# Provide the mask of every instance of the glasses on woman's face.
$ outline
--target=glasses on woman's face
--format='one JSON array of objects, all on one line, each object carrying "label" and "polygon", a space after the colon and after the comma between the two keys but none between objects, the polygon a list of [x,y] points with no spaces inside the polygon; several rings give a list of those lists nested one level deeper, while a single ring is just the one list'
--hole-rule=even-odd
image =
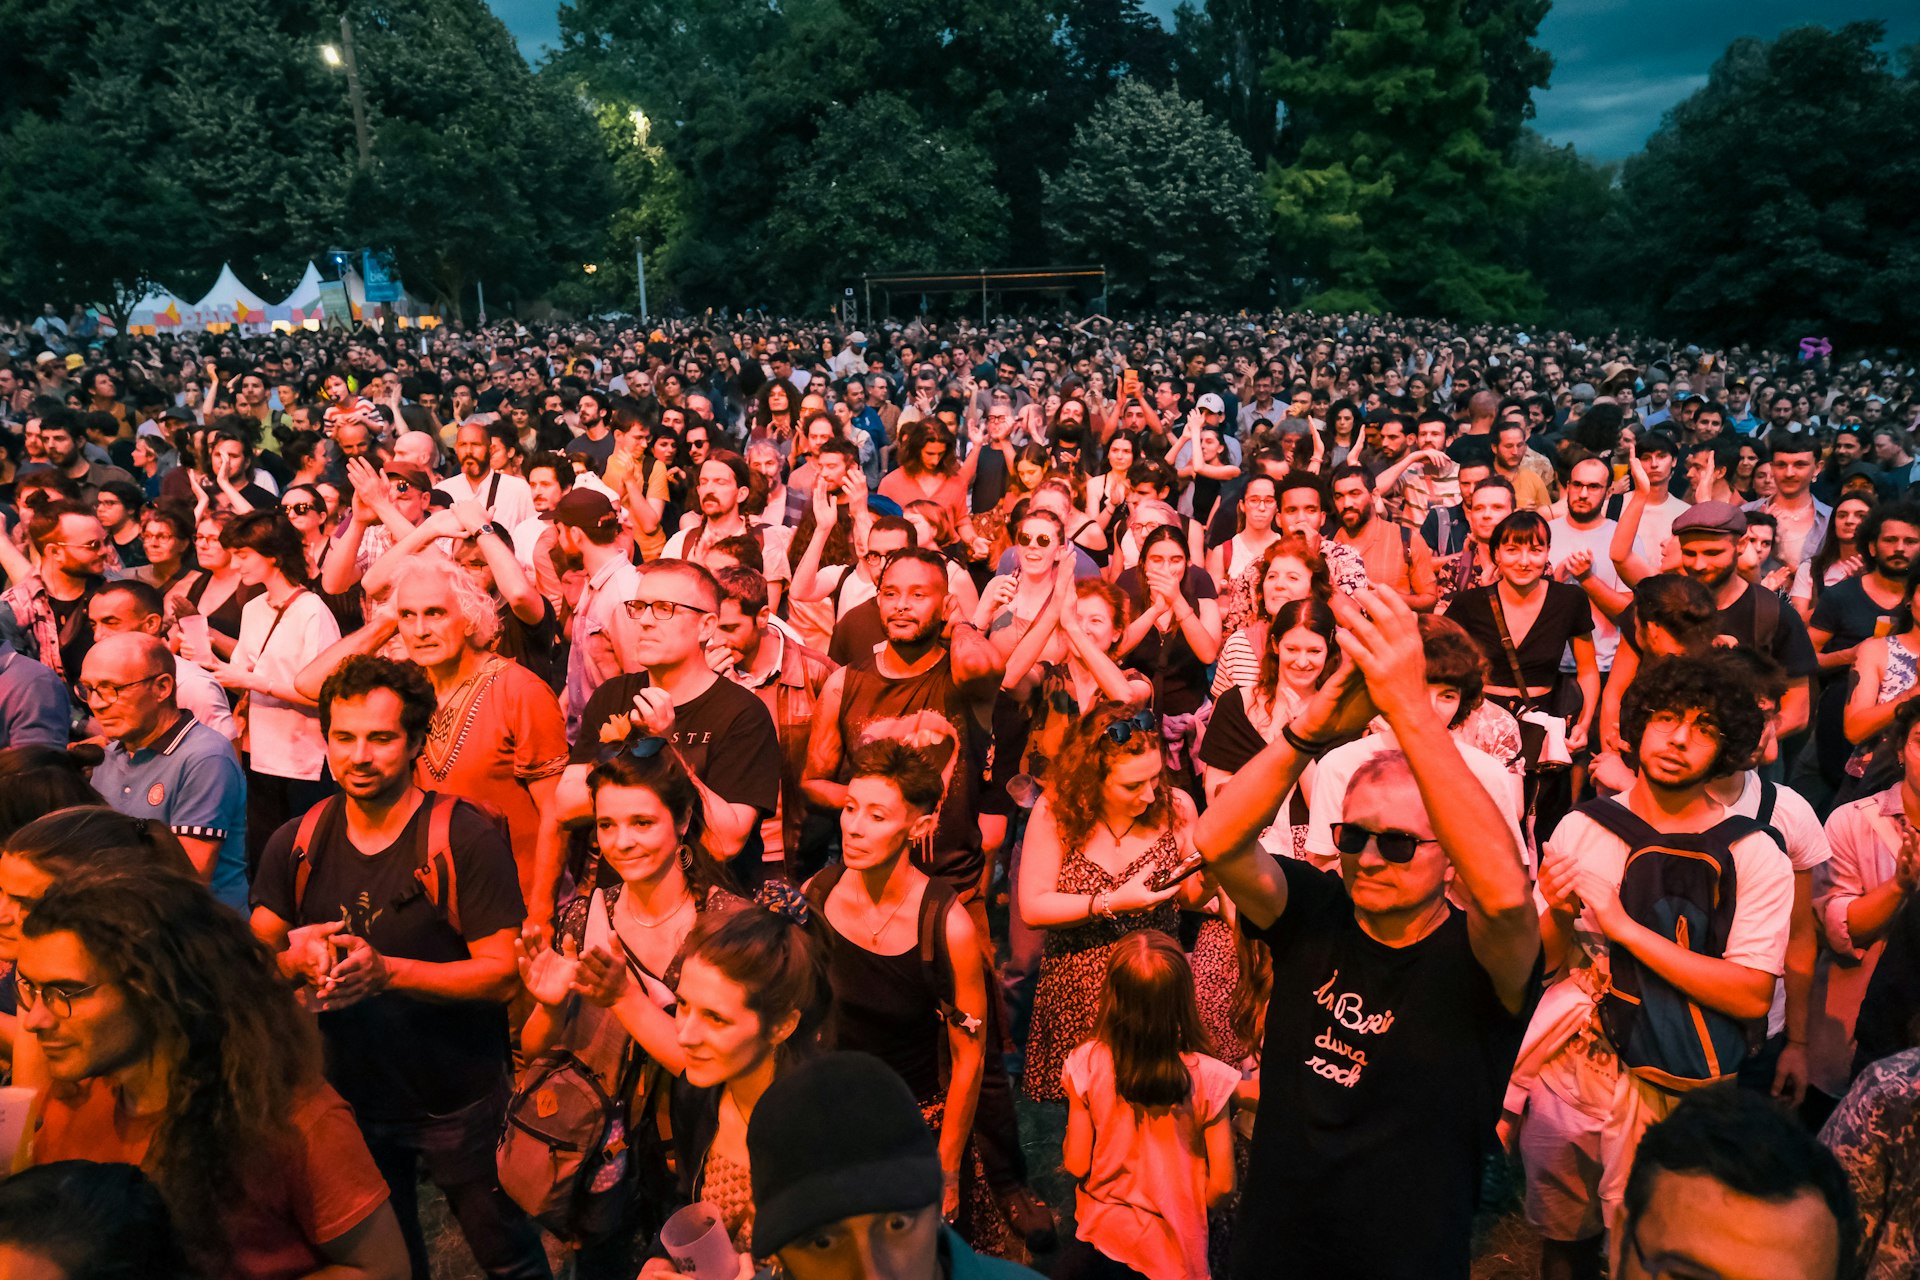
[{"label": "glasses on woman's face", "polygon": [[289,503],[282,508],[289,517],[304,517],[318,512],[322,509],[310,503]]},{"label": "glasses on woman's face", "polygon": [[1016,535],[1015,541],[1018,546],[1042,550],[1049,549],[1055,545],[1053,534],[1047,532],[1035,533],[1022,532]]},{"label": "glasses on woman's face", "polygon": [[1406,832],[1389,830],[1377,831],[1355,823],[1332,823],[1331,832],[1337,850],[1344,855],[1357,855],[1363,852],[1370,841],[1375,844],[1384,860],[1397,865],[1410,862],[1420,845],[1438,843],[1435,839],[1422,837]]}]

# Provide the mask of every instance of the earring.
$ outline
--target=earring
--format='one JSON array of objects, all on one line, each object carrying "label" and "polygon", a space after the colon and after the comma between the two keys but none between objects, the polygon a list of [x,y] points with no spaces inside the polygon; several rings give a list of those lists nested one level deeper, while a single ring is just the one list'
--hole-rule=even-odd
[{"label": "earring", "polygon": [[678,849],[678,859],[683,872],[691,872],[693,868],[693,858],[690,846],[683,842]]}]

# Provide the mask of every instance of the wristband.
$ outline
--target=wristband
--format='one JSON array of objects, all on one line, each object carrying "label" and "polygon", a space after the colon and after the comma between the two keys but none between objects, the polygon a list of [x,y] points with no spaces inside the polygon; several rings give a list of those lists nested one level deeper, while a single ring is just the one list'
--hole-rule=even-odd
[{"label": "wristband", "polygon": [[1297,733],[1289,722],[1283,724],[1281,730],[1283,739],[1296,751],[1305,755],[1317,757],[1330,749],[1333,743],[1306,739]]}]

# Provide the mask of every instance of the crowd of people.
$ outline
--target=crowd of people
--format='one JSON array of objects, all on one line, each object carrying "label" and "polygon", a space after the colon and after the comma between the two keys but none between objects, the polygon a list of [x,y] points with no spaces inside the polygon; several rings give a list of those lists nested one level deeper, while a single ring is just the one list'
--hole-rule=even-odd
[{"label": "crowd of people", "polygon": [[[0,1258],[37,1259],[41,1275],[429,1278],[421,1185],[435,1186],[476,1266],[492,1278],[778,1275],[828,1277],[1465,1277],[1486,1189],[1513,1182],[1544,1278],[1920,1275],[1920,833],[1920,519],[1916,376],[1892,356],[1688,347],[1363,317],[1191,316],[836,325],[715,316],[660,325],[79,339],[45,325],[0,336],[0,1053],[33,1108],[17,1174],[0,1186]],[[1065,1123],[1057,1158],[1029,1163],[1045,1115]]]}]

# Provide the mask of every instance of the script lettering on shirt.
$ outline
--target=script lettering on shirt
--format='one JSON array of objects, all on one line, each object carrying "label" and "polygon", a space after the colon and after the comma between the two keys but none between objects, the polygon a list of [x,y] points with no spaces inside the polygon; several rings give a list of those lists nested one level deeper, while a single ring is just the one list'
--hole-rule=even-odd
[{"label": "script lettering on shirt", "polygon": [[1335,992],[1333,988],[1338,979],[1337,968],[1315,994],[1316,1002],[1331,1013],[1335,1022],[1347,1030],[1360,1034],[1380,1034],[1389,1030],[1394,1020],[1393,1011],[1371,1014],[1364,1013],[1362,997],[1356,992]]},{"label": "script lettering on shirt", "polygon": [[[1337,969],[1315,993],[1316,1004],[1328,1011],[1334,1022],[1345,1031],[1358,1035],[1379,1035],[1389,1030],[1395,1020],[1392,1012],[1369,1014],[1365,1012],[1362,997],[1357,993],[1335,991],[1338,974]],[[1352,1088],[1357,1085],[1368,1060],[1365,1051],[1347,1043],[1329,1027],[1315,1038],[1314,1046],[1325,1052],[1311,1055],[1304,1064],[1317,1074],[1343,1087]]]}]

